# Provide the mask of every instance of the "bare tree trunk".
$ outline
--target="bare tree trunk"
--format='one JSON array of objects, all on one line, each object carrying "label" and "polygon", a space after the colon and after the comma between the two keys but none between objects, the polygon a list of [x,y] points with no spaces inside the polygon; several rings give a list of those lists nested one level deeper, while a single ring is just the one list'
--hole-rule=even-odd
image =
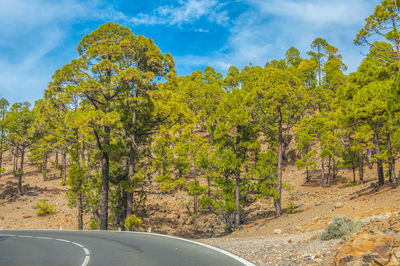
[{"label": "bare tree trunk", "polygon": [[321,175],[322,183],[323,187],[326,187],[327,185],[326,181],[325,166],[325,159],[323,158],[321,158],[321,163],[322,177]]},{"label": "bare tree trunk", "polygon": [[78,230],[83,230],[83,197],[81,192],[79,192],[78,195]]},{"label": "bare tree trunk", "polygon": [[4,135],[3,137],[3,133],[2,131],[0,138],[1,138],[0,141],[0,176],[4,173],[1,171],[3,163],[3,139]]},{"label": "bare tree trunk", "polygon": [[375,131],[374,130],[375,146],[378,157],[377,162],[378,186],[383,186],[384,184],[384,175],[383,162],[381,158],[381,150],[380,146],[378,133]]},{"label": "bare tree trunk", "polygon": [[360,184],[364,184],[364,167],[363,156],[361,152],[359,155],[359,176]]},{"label": "bare tree trunk", "polygon": [[18,188],[18,193],[21,195],[23,195],[22,181],[24,172],[24,163],[25,151],[25,147],[22,147],[21,150],[21,154],[20,167],[18,173],[18,185],[17,190]]},{"label": "bare tree trunk", "polygon": [[331,166],[332,168],[331,163],[331,156],[329,156],[328,159],[328,176],[332,175],[331,174]]},{"label": "bare tree trunk", "polygon": [[100,215],[100,230],[107,230],[108,228],[108,213],[109,179],[109,155],[108,148],[110,144],[110,127],[106,126],[104,128],[104,139],[103,144],[104,144],[102,152],[102,179],[101,192]]},{"label": "bare tree trunk", "polygon": [[368,149],[367,151],[368,167],[369,169],[373,169],[372,154],[372,149]]},{"label": "bare tree trunk", "polygon": [[128,192],[127,194],[126,188],[123,188],[122,192],[121,205],[121,214],[119,227],[121,228],[121,231],[125,231],[126,230],[125,225],[125,220],[127,217],[127,202],[128,204],[127,198]]},{"label": "bare tree trunk", "polygon": [[283,153],[283,143],[282,122],[282,115],[280,106],[277,107],[278,121],[278,174],[277,187],[277,191],[278,197],[274,199],[274,204],[276,215],[276,217],[280,217],[282,213],[281,199],[282,195],[282,175],[283,171],[282,167]]},{"label": "bare tree trunk", "polygon": [[16,171],[18,168],[18,148],[13,148],[13,171]]},{"label": "bare tree trunk", "polygon": [[[128,176],[129,180],[133,181],[133,176],[135,173],[135,152],[133,147],[131,147],[131,149],[129,153]],[[133,193],[132,191],[128,191],[127,194],[127,204],[126,217],[128,217],[132,215],[133,209]]]},{"label": "bare tree trunk", "polygon": [[241,222],[241,215],[240,196],[240,181],[241,183],[240,174],[238,173],[236,174],[235,183],[235,204],[236,208],[235,223],[235,227],[237,228],[240,226]]},{"label": "bare tree trunk", "polygon": [[335,158],[332,158],[333,162],[333,169],[332,167],[333,175],[333,179],[336,179],[337,177],[337,164]]},{"label": "bare tree trunk", "polygon": [[47,167],[48,155],[49,154],[45,153],[43,158],[42,171],[43,180],[46,181],[47,179]]},{"label": "bare tree trunk", "polygon": [[63,153],[63,160],[62,175],[62,179],[65,184],[67,177],[67,153],[66,149]]},{"label": "bare tree trunk", "polygon": [[387,135],[387,149],[389,156],[388,160],[389,168],[389,179],[392,184],[393,187],[397,187],[397,181],[395,165],[395,159],[393,155],[393,152],[391,142],[391,136],[389,132]]}]

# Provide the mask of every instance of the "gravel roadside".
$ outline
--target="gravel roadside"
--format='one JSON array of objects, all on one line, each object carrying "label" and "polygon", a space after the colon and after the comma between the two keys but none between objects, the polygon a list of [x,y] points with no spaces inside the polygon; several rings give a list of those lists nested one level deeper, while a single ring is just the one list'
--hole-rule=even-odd
[{"label": "gravel roadside", "polygon": [[221,238],[203,239],[199,241],[205,243],[230,251],[258,265],[294,265],[298,266],[303,265],[333,265],[334,256],[338,247],[342,241],[340,240],[320,241],[321,230],[310,232],[292,235],[265,236],[242,238]]}]

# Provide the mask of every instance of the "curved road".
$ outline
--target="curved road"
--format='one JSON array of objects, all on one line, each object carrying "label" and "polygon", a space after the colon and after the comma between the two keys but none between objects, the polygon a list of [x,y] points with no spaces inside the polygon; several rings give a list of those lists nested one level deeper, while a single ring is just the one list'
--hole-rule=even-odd
[{"label": "curved road", "polygon": [[186,265],[195,266],[199,265],[210,266],[218,266],[255,265],[235,255],[223,250],[192,241],[156,234],[129,232],[101,231],[61,231],[39,230],[23,230],[11,231],[0,231],[0,266],[21,266],[25,265],[34,266],[76,265],[81,266],[121,266],[125,265],[146,266],[175,266]]}]

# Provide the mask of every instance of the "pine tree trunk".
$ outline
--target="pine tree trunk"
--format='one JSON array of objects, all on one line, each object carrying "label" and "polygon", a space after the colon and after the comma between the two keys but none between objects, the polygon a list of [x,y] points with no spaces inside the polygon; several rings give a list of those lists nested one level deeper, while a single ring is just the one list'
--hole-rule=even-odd
[{"label": "pine tree trunk", "polygon": [[337,179],[337,164],[335,158],[331,159],[333,160],[333,167],[332,169],[333,173],[333,179]]},{"label": "pine tree trunk", "polygon": [[55,156],[55,164],[57,168],[59,164],[59,156],[58,151],[56,151]]},{"label": "pine tree trunk", "polygon": [[24,172],[24,163],[25,151],[25,147],[22,147],[21,150],[21,156],[20,167],[18,173],[18,193],[21,195],[23,195],[22,181]]},{"label": "pine tree trunk", "polygon": [[368,167],[369,169],[373,169],[372,154],[372,149],[368,149],[367,151]]},{"label": "pine tree trunk", "polygon": [[389,168],[389,179],[393,186],[393,187],[397,187],[397,180],[395,171],[395,159],[393,155],[393,152],[391,142],[391,136],[388,132],[387,137],[387,149],[389,156],[388,160]]},{"label": "pine tree trunk", "polygon": [[276,217],[280,217],[282,213],[281,201],[282,191],[282,175],[283,169],[282,163],[283,151],[282,120],[282,115],[280,106],[277,107],[278,121],[278,170],[277,191],[278,197],[274,199],[274,204],[276,215]]},{"label": "pine tree trunk", "polygon": [[329,155],[328,160],[328,176],[332,175],[331,174],[331,158]]},{"label": "pine tree trunk", "polygon": [[354,162],[352,167],[353,179],[353,183],[357,182],[356,181],[356,176]]},{"label": "pine tree trunk", "polygon": [[63,153],[63,162],[62,175],[62,179],[65,184],[67,177],[67,153],[66,149]]},{"label": "pine tree trunk", "polygon": [[103,144],[104,144],[102,152],[102,179],[101,192],[100,215],[100,230],[107,230],[108,228],[108,204],[109,182],[109,154],[108,149],[110,142],[110,127],[106,126],[104,128],[104,139]]},{"label": "pine tree trunk", "polygon": [[1,171],[3,163],[3,132],[0,137],[1,138],[0,143],[0,176],[4,173]]},{"label": "pine tree trunk", "polygon": [[198,212],[198,195],[194,195],[194,200],[193,198],[194,202],[193,209],[195,214],[199,213]]},{"label": "pine tree trunk", "polygon": [[[138,149],[136,141],[136,136],[135,132],[130,132],[130,146],[128,166],[128,179],[132,181],[135,173],[135,169],[136,157]],[[126,217],[128,217],[132,215],[133,209],[133,199],[134,197],[133,192],[128,192],[127,195],[127,204]],[[131,114],[132,112],[131,121],[133,127],[136,123],[137,116],[135,108],[131,106]],[[138,92],[137,89],[134,93],[135,98],[138,97]]]},{"label": "pine tree trunk", "polygon": [[83,197],[81,192],[79,192],[78,195],[78,230],[83,230]]},{"label": "pine tree trunk", "polygon": [[121,204],[120,208],[121,207],[120,223],[119,227],[121,228],[121,231],[125,231],[126,230],[125,225],[125,220],[127,217],[127,196],[128,194],[125,188],[123,188],[122,193]]},{"label": "pine tree trunk", "polygon": [[235,223],[235,227],[237,228],[240,226],[241,222],[241,214],[240,197],[240,193],[241,195],[240,188],[240,181],[241,183],[240,174],[238,173],[236,174],[235,183],[235,204],[236,208]]},{"label": "pine tree trunk", "polygon": [[17,149],[18,148],[14,148],[12,153],[13,155],[13,171],[16,171],[18,168],[18,159],[17,154],[18,156]]},{"label": "pine tree trunk", "polygon": [[46,152],[44,155],[42,168],[42,172],[43,180],[46,181],[47,179],[47,165],[48,155]]},{"label": "pine tree trunk", "polygon": [[[133,176],[135,173],[135,152],[133,147],[131,147],[131,149],[129,153],[128,176],[129,180],[133,181]],[[132,215],[133,211],[133,192],[129,191],[128,193],[127,191],[127,204],[126,217],[128,217]]]},{"label": "pine tree trunk", "polygon": [[359,176],[360,184],[364,184],[364,169],[363,156],[361,152],[359,155]]},{"label": "pine tree trunk", "polygon": [[384,184],[384,175],[383,162],[381,158],[381,151],[379,139],[378,133],[375,131],[374,130],[375,146],[378,157],[377,162],[378,186],[383,186]]},{"label": "pine tree trunk", "polygon": [[324,186],[325,188],[327,184],[326,183],[325,165],[325,159],[323,158],[321,158],[321,164],[322,176],[321,176],[323,188]]},{"label": "pine tree trunk", "polygon": [[306,168],[306,183],[308,183],[312,180],[311,179],[308,166]]}]

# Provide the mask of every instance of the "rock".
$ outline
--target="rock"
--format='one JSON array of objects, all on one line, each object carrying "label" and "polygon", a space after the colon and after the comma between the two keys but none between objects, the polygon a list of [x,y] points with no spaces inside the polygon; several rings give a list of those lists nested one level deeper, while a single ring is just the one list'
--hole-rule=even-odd
[{"label": "rock", "polygon": [[24,219],[32,218],[32,216],[28,215],[24,215],[23,218]]},{"label": "rock", "polygon": [[319,264],[321,264],[323,261],[323,259],[319,258],[314,259],[315,262]]},{"label": "rock", "polygon": [[392,253],[393,253],[393,254],[396,258],[400,259],[400,248],[396,248],[398,249],[394,249]]},{"label": "rock", "polygon": [[340,248],[336,256],[336,265],[340,266],[351,265],[387,265],[391,259],[391,252],[393,245],[395,241],[395,237],[391,235],[383,233],[372,234],[364,232],[357,235],[352,238],[345,244]]},{"label": "rock", "polygon": [[317,202],[316,201],[315,206],[319,206],[323,204],[321,202]]},{"label": "rock", "polygon": [[343,207],[343,203],[341,202],[337,202],[334,207],[337,208],[342,208]]},{"label": "rock", "polygon": [[282,230],[280,229],[276,229],[272,232],[274,232],[274,234],[278,234],[278,235],[282,234]]},{"label": "rock", "polygon": [[303,228],[300,226],[296,226],[295,229],[296,230],[300,232],[303,232]]}]

